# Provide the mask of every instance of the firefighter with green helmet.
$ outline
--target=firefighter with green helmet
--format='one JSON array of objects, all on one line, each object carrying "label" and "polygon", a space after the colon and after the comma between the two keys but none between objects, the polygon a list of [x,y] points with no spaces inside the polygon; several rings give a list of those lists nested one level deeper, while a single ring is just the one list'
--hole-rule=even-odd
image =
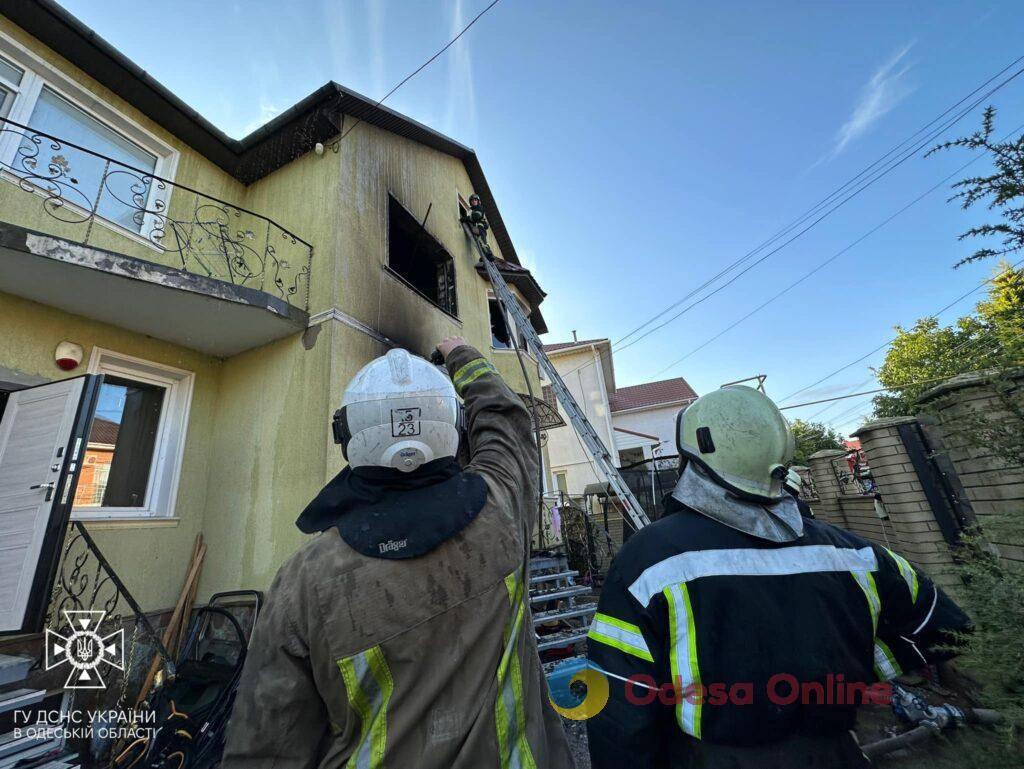
[{"label": "firefighter with green helmet", "polygon": [[943,659],[954,632],[969,628],[969,619],[928,577],[898,554],[829,524],[802,517],[795,498],[783,488],[795,444],[785,419],[770,398],[751,387],[729,386],[700,397],[677,417],[677,442],[681,460],[680,479],[666,503],[666,515],[629,539],[612,563],[588,637],[589,660],[610,679],[608,704],[587,723],[593,769],[704,767],[776,769],[795,766],[869,767],[852,734],[857,706],[904,670]]}]

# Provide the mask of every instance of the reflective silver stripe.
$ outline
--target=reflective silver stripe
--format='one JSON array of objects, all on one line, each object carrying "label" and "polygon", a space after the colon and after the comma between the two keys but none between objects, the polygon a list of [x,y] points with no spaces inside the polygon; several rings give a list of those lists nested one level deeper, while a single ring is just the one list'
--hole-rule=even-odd
[{"label": "reflective silver stripe", "polygon": [[697,655],[694,618],[686,584],[676,584],[667,587],[664,592],[668,600],[670,635],[670,667],[673,683],[677,688],[676,718],[679,727],[686,733],[700,740],[701,728],[702,692],[696,688],[701,684]]},{"label": "reflective silver stripe", "polygon": [[[374,679],[369,665],[365,655],[357,655],[352,660],[355,674],[368,703],[371,723],[379,712],[382,702],[382,694]],[[373,742],[370,736],[370,729],[367,729],[356,754],[355,769],[367,769],[371,768]]]},{"label": "reflective silver stripe", "polygon": [[875,671],[881,681],[889,681],[901,675],[902,671],[888,647],[883,641],[877,638],[874,647],[874,659]]},{"label": "reflective silver stripe", "polygon": [[871,546],[858,549],[840,548],[830,545],[810,545],[765,549],[729,549],[686,552],[668,558],[646,569],[629,588],[630,593],[646,608],[653,597],[671,585],[711,576],[766,576],[835,571],[873,571],[877,569],[877,561]]},{"label": "reflective silver stripe", "polygon": [[853,577],[861,587],[868,601],[872,620],[873,634],[877,633],[878,620],[881,609],[881,600],[875,583],[871,574],[866,572],[851,572]]},{"label": "reflective silver stripe", "polygon": [[338,666],[344,681],[350,706],[358,715],[361,725],[359,743],[346,765],[350,769],[382,769],[384,753],[386,749],[387,706],[393,689],[393,681],[390,671],[379,647],[374,647],[364,652],[338,661]]},{"label": "reflective silver stripe", "polygon": [[588,637],[648,661],[654,661],[643,636],[637,626],[626,627],[630,624],[610,617],[603,619],[607,615],[596,614],[589,627]]},{"label": "reflective silver stripe", "polygon": [[933,600],[929,611],[924,619],[917,628],[913,631],[912,635],[917,635],[927,626],[933,614],[937,604],[938,588],[932,584],[933,596]]},{"label": "reflective silver stripe", "polygon": [[900,573],[907,585],[911,595],[912,603],[916,603],[918,595],[919,583],[916,572],[906,559],[887,548],[886,550],[895,562]]}]

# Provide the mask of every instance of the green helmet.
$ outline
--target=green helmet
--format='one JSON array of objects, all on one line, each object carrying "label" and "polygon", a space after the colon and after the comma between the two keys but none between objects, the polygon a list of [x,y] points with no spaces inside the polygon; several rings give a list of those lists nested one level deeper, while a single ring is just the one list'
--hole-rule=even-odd
[{"label": "green helmet", "polygon": [[743,498],[769,503],[777,501],[784,495],[783,482],[786,476],[786,464],[792,459],[795,449],[794,439],[785,419],[776,405],[762,392],[747,386],[728,386],[701,396],[678,414],[676,428],[677,446],[681,456],[697,463],[719,484]]}]

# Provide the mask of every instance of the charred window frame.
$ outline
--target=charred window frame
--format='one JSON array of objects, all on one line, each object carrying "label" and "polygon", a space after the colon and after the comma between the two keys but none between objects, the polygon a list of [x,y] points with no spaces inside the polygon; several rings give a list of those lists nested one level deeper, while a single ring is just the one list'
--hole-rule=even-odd
[{"label": "charred window frame", "polygon": [[[488,298],[489,318],[491,334],[491,348],[499,350],[514,350],[510,336],[510,331],[517,334],[517,339],[520,349],[529,354],[525,336],[517,329],[510,313],[506,315],[502,311],[501,302],[488,290]],[[530,314],[528,310],[520,301],[520,307],[524,313]]]},{"label": "charred window frame", "polygon": [[387,269],[418,294],[451,316],[458,318],[458,310],[455,265],[452,256],[394,196],[388,195],[388,252]]}]

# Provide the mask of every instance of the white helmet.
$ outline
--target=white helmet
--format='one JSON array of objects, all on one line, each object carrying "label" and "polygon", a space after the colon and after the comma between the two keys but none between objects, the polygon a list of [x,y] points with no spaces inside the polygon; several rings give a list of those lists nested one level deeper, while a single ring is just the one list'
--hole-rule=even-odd
[{"label": "white helmet", "polygon": [[784,482],[784,486],[793,493],[799,495],[802,489],[803,483],[803,479],[801,475],[798,471],[791,467],[788,470],[786,478]]},{"label": "white helmet", "polygon": [[393,349],[363,367],[348,384],[344,394],[342,407],[334,413],[333,426],[335,442],[341,444],[345,458],[351,467],[370,466],[387,467],[409,472],[434,459],[456,456],[460,437],[461,407],[451,380],[431,363],[402,349]]}]

